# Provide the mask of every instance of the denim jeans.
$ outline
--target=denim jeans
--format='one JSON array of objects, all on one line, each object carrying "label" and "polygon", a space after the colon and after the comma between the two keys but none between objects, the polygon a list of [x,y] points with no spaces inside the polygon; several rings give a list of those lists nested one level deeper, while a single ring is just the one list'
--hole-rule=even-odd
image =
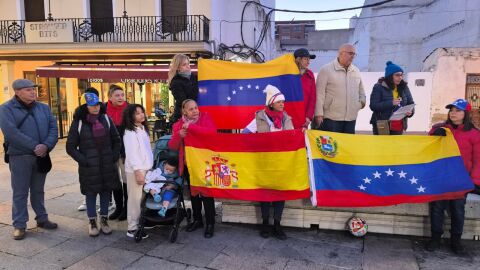
[{"label": "denim jeans", "polygon": [[329,119],[324,119],[319,129],[325,131],[335,132],[340,133],[344,133],[355,134],[355,129],[356,121],[337,121]]},{"label": "denim jeans", "polygon": [[15,155],[10,157],[9,167],[11,174],[11,185],[13,193],[12,214],[13,226],[16,228],[22,229],[26,228],[26,224],[29,219],[27,206],[29,191],[31,205],[36,215],[37,222],[43,222],[47,220],[48,216],[44,204],[44,187],[46,176],[46,174],[37,172],[36,156],[30,155]]},{"label": "denim jeans", "polygon": [[111,193],[111,191],[103,191],[100,193],[87,193],[86,196],[87,216],[90,218],[94,218],[97,216],[96,211],[96,202],[97,194],[101,195],[100,196],[100,215],[103,216],[107,216]]},{"label": "denim jeans", "polygon": [[450,232],[452,235],[457,234],[462,235],[463,231],[465,212],[465,208],[466,198],[454,200],[447,200],[435,201],[430,203],[430,207],[431,229],[432,235],[442,235],[444,231],[443,232],[444,213],[448,208],[451,219],[451,228]]}]

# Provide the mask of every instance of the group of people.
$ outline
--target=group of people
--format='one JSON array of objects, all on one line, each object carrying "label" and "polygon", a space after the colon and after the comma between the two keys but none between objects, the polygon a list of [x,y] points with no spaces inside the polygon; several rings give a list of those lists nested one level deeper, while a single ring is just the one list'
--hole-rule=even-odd
[{"label": "group of people", "polygon": [[[159,187],[144,185],[150,182],[148,174],[153,165],[153,157],[144,108],[138,104],[127,104],[123,88],[113,84],[109,92],[109,100],[105,105],[101,102],[95,89],[90,89],[83,95],[84,103],[76,110],[67,139],[67,152],[79,165],[80,190],[85,197],[90,236],[112,233],[108,220],[128,220],[127,236],[134,237],[139,227],[140,201],[144,191],[152,194],[156,201],[165,201],[159,214],[164,215],[175,189],[175,184]],[[277,87],[269,84],[265,90],[266,96],[265,107],[251,116],[253,120],[244,128],[243,133],[272,132],[300,128],[354,134],[358,112],[366,106],[366,97],[359,69],[352,64],[356,52],[353,45],[345,44],[340,47],[336,58],[321,68],[316,79],[312,71],[308,69],[311,60],[316,57],[303,48],[295,51],[294,56],[300,75],[305,105],[305,119],[301,127],[295,127],[291,117],[285,112],[285,97]],[[15,239],[23,239],[28,215],[26,201],[30,190],[32,206],[35,212],[38,226],[53,230],[57,225],[49,220],[44,206],[43,189],[46,173],[39,172],[40,162],[57,143],[57,130],[56,121],[48,107],[36,101],[36,86],[33,82],[21,79],[14,82],[15,97],[0,107],[0,126],[8,143],[13,193],[12,213]],[[172,60],[168,76],[169,88],[176,101],[170,120],[173,124],[172,137],[168,144],[171,149],[179,151],[179,161],[169,161],[162,165],[159,174],[168,179],[183,177],[188,183],[190,177],[185,162],[184,138],[190,136],[192,130],[199,129],[208,132],[217,132],[214,122],[206,113],[200,113],[197,103],[199,90],[196,76],[191,72],[189,59],[186,55],[178,54]],[[406,112],[402,119],[390,120],[391,116],[400,108],[415,103],[407,84],[403,79],[404,71],[400,66],[388,61],[385,68],[385,73],[374,86],[370,98],[371,120],[373,135],[401,135],[408,127],[408,119],[414,115],[414,110]],[[449,111],[446,122],[433,127],[429,135],[445,135],[445,129],[450,129],[458,145],[467,170],[475,183],[477,193],[480,188],[480,132],[473,126],[469,115],[471,107],[466,100],[460,99],[446,106]],[[452,214],[451,247],[455,253],[463,253],[464,249],[460,241],[463,230],[465,198],[455,200],[431,202],[431,223],[432,237],[426,249],[433,250],[438,249],[443,231],[444,210],[449,209]],[[209,238],[214,236],[215,213],[214,198],[198,194],[191,197],[193,220],[186,228],[188,233],[204,227],[204,237]],[[280,224],[285,201],[261,202],[262,223],[259,234],[265,238],[271,235],[283,240],[287,237]],[[108,216],[108,207],[113,193],[116,206],[115,212]],[[97,194],[100,199],[100,220],[98,225],[96,207]],[[273,205],[273,227],[270,222],[270,209]],[[202,214],[202,205],[204,210],[205,227]],[[143,238],[149,236],[143,231]]]}]

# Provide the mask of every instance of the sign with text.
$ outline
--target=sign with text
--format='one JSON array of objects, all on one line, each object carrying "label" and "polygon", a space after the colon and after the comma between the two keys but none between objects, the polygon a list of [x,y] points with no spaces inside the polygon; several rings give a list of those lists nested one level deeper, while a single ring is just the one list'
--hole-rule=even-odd
[{"label": "sign with text", "polygon": [[27,43],[68,43],[73,42],[73,22],[63,21],[47,21],[43,22],[25,22],[25,35]]}]

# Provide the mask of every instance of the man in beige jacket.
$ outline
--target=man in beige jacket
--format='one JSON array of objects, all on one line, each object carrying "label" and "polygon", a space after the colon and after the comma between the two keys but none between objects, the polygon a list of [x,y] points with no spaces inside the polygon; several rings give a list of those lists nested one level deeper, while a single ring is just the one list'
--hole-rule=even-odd
[{"label": "man in beige jacket", "polygon": [[359,110],[365,107],[366,98],[359,70],[352,62],[356,54],[355,49],[352,44],[344,44],[339,48],[338,57],[333,61],[325,65],[321,68],[317,77],[316,86],[315,125],[317,129],[328,131],[354,134],[357,115]]}]

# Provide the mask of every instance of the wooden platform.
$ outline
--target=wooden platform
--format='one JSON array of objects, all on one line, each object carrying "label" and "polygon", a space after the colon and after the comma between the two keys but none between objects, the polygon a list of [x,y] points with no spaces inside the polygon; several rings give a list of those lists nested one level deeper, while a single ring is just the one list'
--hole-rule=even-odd
[{"label": "wooden platform", "polygon": [[[430,221],[428,211],[428,204],[405,204],[388,207],[354,208],[318,208],[312,207],[309,200],[299,200],[295,201],[288,201],[284,210],[282,220],[282,224],[285,226],[306,228],[317,227],[321,229],[344,230],[348,219],[353,216],[357,216],[366,220],[369,227],[370,232],[405,235],[426,236],[430,236]],[[261,218],[260,209],[258,203],[252,202],[247,202],[222,200],[222,222],[244,223],[257,224],[261,222]],[[480,240],[480,196],[469,194],[466,206],[466,216],[463,239],[471,239]],[[445,233],[447,238],[450,225],[450,218],[447,214],[445,222]]]}]

